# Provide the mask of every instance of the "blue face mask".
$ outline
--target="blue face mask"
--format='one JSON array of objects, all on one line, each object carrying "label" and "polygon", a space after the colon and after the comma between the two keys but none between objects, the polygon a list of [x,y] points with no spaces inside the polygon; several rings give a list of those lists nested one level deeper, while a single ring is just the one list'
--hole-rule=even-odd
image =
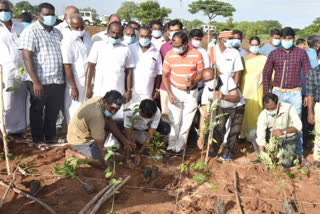
[{"label": "blue face mask", "polygon": [[123,37],[124,42],[129,45],[134,43],[136,40],[136,38],[135,37],[131,37],[126,35]]},{"label": "blue face mask", "polygon": [[139,30],[135,30],[135,32],[136,38],[138,36],[139,32]]},{"label": "blue face mask", "polygon": [[56,22],[56,17],[54,16],[49,15],[47,16],[43,16],[43,24],[47,26],[53,26]]},{"label": "blue face mask", "polygon": [[233,40],[232,39],[228,39],[225,43],[224,41],[224,46],[227,48],[232,48]]},{"label": "blue face mask", "polygon": [[149,39],[144,38],[140,38],[139,40],[139,44],[143,47],[144,47],[148,46],[151,42],[151,40]]},{"label": "blue face mask", "polygon": [[249,51],[255,54],[257,54],[259,51],[260,47],[258,46],[250,46]]},{"label": "blue face mask", "polygon": [[212,38],[212,43],[215,44],[216,44],[217,39],[216,41],[215,37],[213,40]]},{"label": "blue face mask", "polygon": [[272,44],[275,46],[279,46],[281,42],[280,39],[272,39]]},{"label": "blue face mask", "polygon": [[162,32],[159,30],[153,30],[152,32],[152,36],[156,38],[158,38],[162,36]]},{"label": "blue face mask", "polygon": [[183,48],[182,47],[176,48],[178,47],[173,47],[173,49],[176,54],[180,54],[184,52]]},{"label": "blue face mask", "polygon": [[293,40],[281,40],[281,44],[283,48],[288,50],[289,49],[293,46]]},{"label": "blue face mask", "polygon": [[120,43],[121,39],[120,38],[116,39],[112,38],[113,37],[109,37],[109,42],[110,40],[111,44],[115,45]]},{"label": "blue face mask", "polygon": [[241,40],[239,39],[233,39],[232,42],[232,46],[236,48],[240,47],[241,45]]},{"label": "blue face mask", "polygon": [[113,115],[114,114],[110,113],[106,108],[104,111],[104,115],[107,117],[111,118]]},{"label": "blue face mask", "polygon": [[0,14],[0,20],[4,22],[7,22],[11,20],[11,12],[3,11],[1,11]]},{"label": "blue face mask", "polygon": [[22,24],[23,24],[25,28],[31,24],[27,22],[22,22]]},{"label": "blue face mask", "polygon": [[267,111],[267,114],[272,117],[274,117],[276,115],[277,111],[277,109],[276,109],[272,111]]}]

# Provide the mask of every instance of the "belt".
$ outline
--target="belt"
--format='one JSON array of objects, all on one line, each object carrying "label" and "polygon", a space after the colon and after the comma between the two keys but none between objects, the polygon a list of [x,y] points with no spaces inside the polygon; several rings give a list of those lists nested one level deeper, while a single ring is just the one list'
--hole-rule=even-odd
[{"label": "belt", "polygon": [[[183,91],[187,91],[187,89],[181,89],[172,84],[171,84],[173,87],[179,90]],[[192,91],[197,89],[197,88],[197,86],[191,89],[188,90]]]},{"label": "belt", "polygon": [[282,92],[291,92],[300,91],[303,89],[300,87],[289,89],[282,89],[278,87],[274,87],[275,90]]}]

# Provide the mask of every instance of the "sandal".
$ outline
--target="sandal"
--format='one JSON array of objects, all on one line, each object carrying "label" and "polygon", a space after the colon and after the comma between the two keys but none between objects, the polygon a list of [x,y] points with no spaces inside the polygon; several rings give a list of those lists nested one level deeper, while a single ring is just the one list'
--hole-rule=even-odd
[{"label": "sandal", "polygon": [[50,149],[51,148],[48,144],[42,143],[37,143],[33,145],[35,146],[35,147],[42,151],[45,151]]},{"label": "sandal", "polygon": [[313,164],[306,159],[304,159],[301,161],[301,165],[304,167],[311,167],[312,165]]}]

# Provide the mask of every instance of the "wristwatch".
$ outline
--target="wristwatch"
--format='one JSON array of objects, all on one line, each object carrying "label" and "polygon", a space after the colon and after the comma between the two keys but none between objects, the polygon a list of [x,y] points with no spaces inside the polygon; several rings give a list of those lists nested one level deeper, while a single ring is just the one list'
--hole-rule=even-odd
[{"label": "wristwatch", "polygon": [[156,92],[160,92],[160,89],[158,88],[155,89]]}]

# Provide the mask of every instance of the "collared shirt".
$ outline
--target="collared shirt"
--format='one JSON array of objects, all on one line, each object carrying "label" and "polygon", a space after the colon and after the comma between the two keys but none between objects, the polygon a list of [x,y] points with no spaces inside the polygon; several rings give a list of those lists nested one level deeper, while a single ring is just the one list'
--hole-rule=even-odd
[{"label": "collared shirt", "polygon": [[68,32],[70,32],[70,29],[68,23],[67,24],[66,20],[65,20],[56,26],[54,27],[57,29],[64,35],[65,31]]},{"label": "collared shirt", "polygon": [[107,91],[113,90],[117,90],[124,95],[125,89],[125,68],[134,68],[135,66],[134,60],[128,46],[121,43],[114,45],[105,41],[98,41],[93,43],[88,59],[89,62],[96,64],[95,75],[94,87],[93,91],[95,96],[104,96]]},{"label": "collared shirt", "polygon": [[80,88],[85,86],[86,71],[88,62],[88,56],[90,52],[92,46],[92,42],[88,34],[84,34],[83,39],[83,40],[78,37],[74,37],[70,32],[66,34],[65,33],[63,39],[61,43],[61,48],[63,60],[63,64],[71,64],[74,78],[76,85]]},{"label": "collared shirt", "polygon": [[215,53],[215,57],[216,57],[215,61],[216,63],[216,67],[220,73],[224,74],[231,75],[236,72],[243,70],[243,65],[239,51],[233,48],[226,48],[222,53],[219,46],[219,44],[217,44],[214,49]]},{"label": "collared shirt", "polygon": [[263,83],[264,93],[269,92],[271,77],[274,70],[275,70],[273,85],[273,87],[280,87],[281,83],[282,76],[284,63],[286,60],[286,66],[284,78],[283,83],[283,89],[290,89],[300,87],[302,87],[301,82],[301,70],[304,74],[304,77],[307,78],[307,75],[311,68],[309,59],[307,54],[304,50],[294,46],[290,52],[286,52],[282,47],[280,47],[270,53],[264,68],[263,75]]},{"label": "collared shirt", "polygon": [[160,51],[161,46],[166,43],[166,40],[162,37],[164,36],[162,36],[158,38],[152,37],[151,41],[158,50]]},{"label": "collared shirt", "polygon": [[82,145],[91,142],[95,140],[105,140],[105,117],[103,112],[102,101],[102,97],[93,97],[87,101],[83,104],[81,106],[72,118],[72,119],[68,127],[67,140],[69,144],[76,145]]},{"label": "collared shirt", "polygon": [[163,44],[160,49],[160,53],[163,61],[164,61],[166,54],[173,48],[172,44],[172,40],[169,40],[169,41]]},{"label": "collared shirt", "polygon": [[[265,109],[261,112],[258,118],[257,127],[257,141],[256,139],[257,144],[261,146],[265,146],[266,142],[266,131],[268,128],[272,131],[276,129],[285,129],[289,127],[293,127],[297,129],[299,133],[300,130],[301,132],[302,127],[302,123],[300,118],[296,110],[293,105],[286,103],[281,103],[279,109],[279,113],[277,117],[276,115],[276,118],[269,115],[267,110]],[[287,133],[287,137],[290,137],[296,135],[296,133]],[[286,136],[282,136],[280,137],[284,137]],[[273,126],[274,123],[274,128]]]},{"label": "collared shirt", "polygon": [[191,49],[188,45],[188,49],[187,52],[183,55],[176,54],[173,49],[166,54],[163,65],[163,72],[170,73],[170,82],[177,88],[184,90],[186,89],[186,76],[189,76],[190,80],[194,80],[197,76],[199,72],[200,72],[204,69],[204,65],[202,56],[200,52],[196,49],[195,48]]},{"label": "collared shirt", "polygon": [[92,36],[92,38],[91,38],[93,43],[99,41],[104,41],[102,40],[106,41],[108,38],[107,32],[106,31],[102,31],[102,32],[97,33]]},{"label": "collared shirt", "polygon": [[3,67],[4,72],[3,73],[3,78],[4,80],[9,79],[20,78],[18,72],[18,68],[23,65],[21,53],[19,50],[19,37],[24,29],[24,27],[21,23],[14,21],[12,21],[12,27],[10,32],[7,27],[1,22],[0,23],[0,63]]},{"label": "collared shirt", "polygon": [[[49,32],[37,21],[26,28],[22,33],[20,39],[20,49],[31,51],[33,54],[33,58],[35,70],[41,84],[45,85],[52,84],[64,84],[63,63],[62,56],[60,47],[62,38],[61,32],[55,28],[50,32]],[[28,72],[24,72],[23,80],[31,80],[30,75],[29,77]]]},{"label": "collared shirt", "polygon": [[[316,68],[319,64],[318,60],[317,59],[317,54],[316,50],[312,49],[314,48],[309,48],[307,51],[307,52],[311,66],[312,69]],[[306,83],[303,72],[301,72],[302,89],[302,94],[305,95],[306,95]]]},{"label": "collared shirt", "polygon": [[267,57],[269,56],[267,55],[269,55],[271,51],[275,50],[277,47],[274,47],[269,44],[267,44],[263,46],[259,49],[259,53]]},{"label": "collared shirt", "polygon": [[209,56],[207,52],[204,48],[200,47],[195,47],[191,44],[193,43],[189,43],[189,47],[195,48],[201,53],[204,63],[204,68],[209,68],[210,66]]},{"label": "collared shirt", "polygon": [[[148,128],[157,129],[158,126],[160,122],[161,116],[161,112],[159,108],[157,108],[157,110],[153,117],[149,118],[145,118],[141,117],[138,113],[136,116],[137,119],[134,125],[133,126],[134,129],[144,131],[150,129]],[[133,110],[125,112],[124,113],[124,127],[127,128],[132,128],[132,124],[130,121],[130,116],[131,118],[134,112]]]},{"label": "collared shirt", "polygon": [[129,47],[133,56],[136,65],[133,71],[133,91],[140,95],[152,95],[154,87],[156,76],[162,74],[162,61],[161,56],[158,49],[152,44],[147,51],[143,52],[138,42],[133,44],[129,46]]},{"label": "collared shirt", "polygon": [[307,81],[308,83],[306,87],[306,96],[309,96],[314,97],[315,102],[320,102],[320,65],[317,66],[317,67],[313,69],[309,72]]}]

